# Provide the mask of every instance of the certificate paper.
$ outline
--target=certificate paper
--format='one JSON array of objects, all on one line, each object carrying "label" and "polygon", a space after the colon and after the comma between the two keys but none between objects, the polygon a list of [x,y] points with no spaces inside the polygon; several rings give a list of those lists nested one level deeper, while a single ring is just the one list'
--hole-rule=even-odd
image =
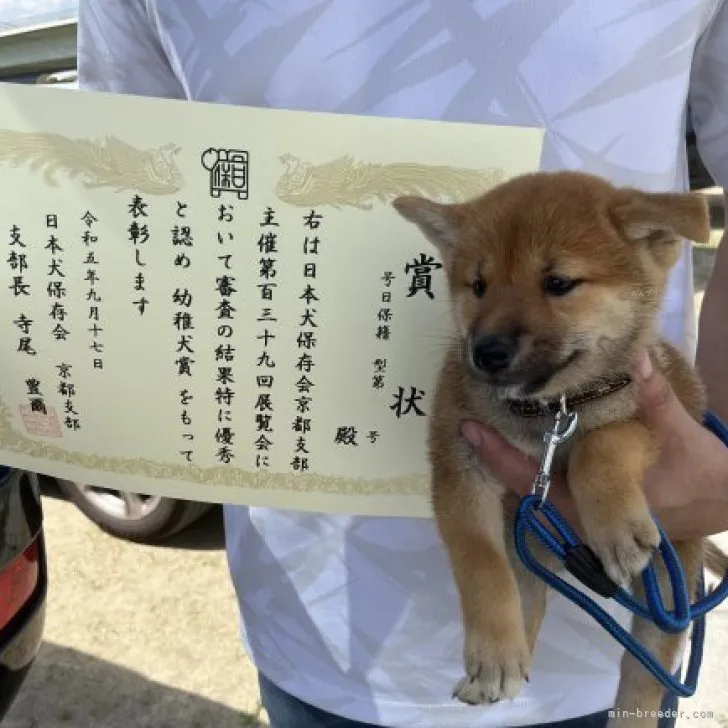
[{"label": "certificate paper", "polygon": [[466,200],[513,176],[538,169],[544,132],[534,129],[271,110],[2,84],[0,90],[0,242],[4,264],[0,289],[0,462],[74,481],[193,500],[363,515],[430,516],[426,435],[436,377],[452,330],[444,272],[435,249],[390,206],[398,195],[417,194],[444,201]]}]

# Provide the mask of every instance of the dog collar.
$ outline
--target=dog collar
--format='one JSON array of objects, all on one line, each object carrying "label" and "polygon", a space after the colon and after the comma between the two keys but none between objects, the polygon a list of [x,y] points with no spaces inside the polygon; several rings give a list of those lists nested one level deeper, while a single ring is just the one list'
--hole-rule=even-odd
[{"label": "dog collar", "polygon": [[[614,379],[603,381],[593,387],[566,397],[566,408],[570,410],[579,405],[614,393],[626,387],[631,381],[631,377],[627,375],[622,375]],[[548,401],[542,401],[535,399],[506,399],[507,406],[513,413],[523,417],[536,417],[551,414],[555,414],[561,410],[561,397]]]}]

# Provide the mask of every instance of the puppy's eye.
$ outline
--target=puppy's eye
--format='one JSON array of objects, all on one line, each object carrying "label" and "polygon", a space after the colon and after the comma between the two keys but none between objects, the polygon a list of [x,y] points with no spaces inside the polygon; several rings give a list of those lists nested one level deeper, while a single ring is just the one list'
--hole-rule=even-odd
[{"label": "puppy's eye", "polygon": [[559,276],[554,276],[550,275],[545,277],[543,284],[544,291],[549,295],[556,296],[565,296],[577,287],[582,282],[579,280],[571,279]]},{"label": "puppy's eye", "polygon": [[486,285],[482,278],[477,278],[472,285],[472,289],[475,296],[481,299],[485,293],[486,289]]}]

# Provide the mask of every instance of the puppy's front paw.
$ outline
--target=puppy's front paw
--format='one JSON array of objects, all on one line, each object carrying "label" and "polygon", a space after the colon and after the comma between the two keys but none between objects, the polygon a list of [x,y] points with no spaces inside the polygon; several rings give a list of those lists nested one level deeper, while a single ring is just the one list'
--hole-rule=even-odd
[{"label": "puppy's front paw", "polygon": [[528,673],[531,657],[524,636],[515,636],[509,641],[503,639],[485,640],[479,637],[469,637],[466,642],[465,659],[466,676],[459,680],[453,691],[453,697],[467,704],[478,705],[493,703],[505,698],[515,698],[520,691],[524,680],[528,681]]},{"label": "puppy's front paw", "polygon": [[609,529],[603,528],[585,529],[589,535],[588,540],[592,548],[599,557],[608,575],[620,586],[628,587],[634,578],[639,575],[647,566],[660,543],[660,534],[654,522],[648,513],[643,516],[631,516],[615,522]]}]

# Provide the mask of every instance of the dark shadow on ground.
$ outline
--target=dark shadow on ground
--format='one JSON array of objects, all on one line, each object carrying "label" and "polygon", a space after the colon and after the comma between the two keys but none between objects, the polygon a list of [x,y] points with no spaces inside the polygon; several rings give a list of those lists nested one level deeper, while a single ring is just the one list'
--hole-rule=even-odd
[{"label": "dark shadow on ground", "polygon": [[46,642],[3,724],[3,728],[257,728],[268,726],[254,715],[243,713],[195,694],[176,689],[147,679],[142,675],[75,650]]},{"label": "dark shadow on ground", "polygon": [[197,521],[190,525],[182,531],[172,536],[158,546],[194,550],[217,550],[224,549],[223,511],[221,506],[215,505]]}]

